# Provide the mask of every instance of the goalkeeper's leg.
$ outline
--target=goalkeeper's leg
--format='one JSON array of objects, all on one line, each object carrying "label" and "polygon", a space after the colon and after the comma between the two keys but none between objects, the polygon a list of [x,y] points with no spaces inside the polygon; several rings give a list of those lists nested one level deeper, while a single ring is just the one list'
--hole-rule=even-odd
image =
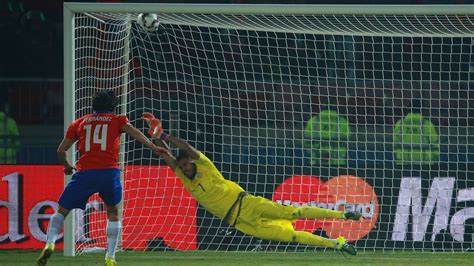
[{"label": "goalkeeper's leg", "polygon": [[313,218],[329,218],[344,219],[359,220],[361,217],[361,213],[354,211],[337,211],[316,207],[309,206],[301,207],[296,207],[289,205],[284,205],[278,204],[272,201],[262,197],[250,196],[251,195],[244,197],[244,204],[254,206],[254,213],[259,214],[261,218],[274,219],[280,219],[293,220],[309,218],[309,219]]},{"label": "goalkeeper's leg", "polygon": [[352,255],[356,255],[357,253],[356,248],[352,245],[347,242],[344,237],[339,237],[336,239],[331,239],[317,236],[308,232],[302,231],[294,231],[294,238],[295,242],[302,244],[317,246],[323,246],[333,248]]},{"label": "goalkeeper's leg", "polygon": [[360,212],[354,211],[337,211],[321,208],[309,206],[303,207],[297,207],[295,211],[291,213],[293,219],[310,218],[329,218],[344,219],[348,219],[358,221],[362,216]]},{"label": "goalkeeper's leg", "polygon": [[239,231],[258,238],[276,241],[287,242],[295,242],[300,244],[333,248],[346,252],[352,255],[356,255],[355,247],[347,243],[343,237],[340,237],[336,239],[324,238],[305,231],[295,231],[291,223],[286,220],[264,220],[259,222],[251,223],[240,220],[235,226]]}]

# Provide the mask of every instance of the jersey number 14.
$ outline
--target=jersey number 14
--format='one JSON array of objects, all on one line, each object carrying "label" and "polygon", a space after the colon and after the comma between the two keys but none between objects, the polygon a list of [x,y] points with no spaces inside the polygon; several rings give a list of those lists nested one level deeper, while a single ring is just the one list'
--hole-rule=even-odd
[{"label": "jersey number 14", "polygon": [[86,130],[85,149],[86,152],[90,151],[91,147],[91,139],[92,127],[94,126],[93,135],[93,139],[92,137],[93,144],[100,144],[101,150],[102,151],[106,151],[107,137],[107,133],[108,125],[106,124],[96,124],[98,125],[85,125],[84,128]]}]

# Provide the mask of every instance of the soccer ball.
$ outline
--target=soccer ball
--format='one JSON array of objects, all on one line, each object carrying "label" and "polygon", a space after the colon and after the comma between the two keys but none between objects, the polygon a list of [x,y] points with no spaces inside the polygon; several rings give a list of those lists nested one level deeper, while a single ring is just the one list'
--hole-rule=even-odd
[{"label": "soccer ball", "polygon": [[137,22],[142,30],[149,32],[152,32],[157,30],[159,25],[159,22],[158,15],[154,13],[140,13],[137,18]]}]

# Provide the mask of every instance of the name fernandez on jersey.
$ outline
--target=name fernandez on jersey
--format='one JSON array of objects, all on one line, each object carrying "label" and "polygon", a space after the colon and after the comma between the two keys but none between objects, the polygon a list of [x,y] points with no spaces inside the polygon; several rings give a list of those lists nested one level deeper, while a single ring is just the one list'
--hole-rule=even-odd
[{"label": "name fernandez on jersey", "polygon": [[120,136],[122,132],[122,127],[129,122],[127,116],[118,116],[111,113],[94,114],[86,115],[72,122],[68,128],[66,134],[66,138],[77,141],[77,146],[80,156],[76,166],[76,171],[96,169],[118,168],[118,157],[120,140]]},{"label": "name fernandez on jersey", "polygon": [[93,117],[85,117],[84,120],[85,123],[96,121],[104,121],[108,122],[112,121],[112,117],[106,116],[97,116]]}]

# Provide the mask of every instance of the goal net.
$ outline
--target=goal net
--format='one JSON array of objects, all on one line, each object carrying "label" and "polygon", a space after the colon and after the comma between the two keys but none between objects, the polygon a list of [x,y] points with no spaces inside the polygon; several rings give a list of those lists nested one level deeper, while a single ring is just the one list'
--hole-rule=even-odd
[{"label": "goal net", "polygon": [[[65,87],[70,89],[65,111],[66,123],[90,112],[91,98],[96,90],[112,87],[121,97],[120,114],[127,115],[133,125],[145,131],[142,112],[150,112],[161,118],[166,131],[188,141],[209,157],[225,177],[240,184],[249,193],[267,198],[285,205],[310,206],[341,210],[359,210],[364,218],[358,222],[324,219],[295,221],[294,228],[331,238],[344,236],[362,250],[394,250],[459,251],[471,248],[474,231],[473,133],[474,101],[473,88],[474,62],[473,57],[474,11],[472,6],[390,6],[378,7],[354,6],[134,5],[86,5],[65,3]],[[261,240],[238,232],[199,206],[168,167],[141,144],[126,137],[122,142],[121,158],[124,191],[120,248],[125,250],[314,251],[315,247]],[[77,211],[73,231],[66,231],[66,239],[76,239],[64,249],[81,252],[106,248],[105,209],[99,197],[93,196],[85,211]],[[144,32],[134,20],[140,12],[157,12],[160,22],[158,31]]]}]

